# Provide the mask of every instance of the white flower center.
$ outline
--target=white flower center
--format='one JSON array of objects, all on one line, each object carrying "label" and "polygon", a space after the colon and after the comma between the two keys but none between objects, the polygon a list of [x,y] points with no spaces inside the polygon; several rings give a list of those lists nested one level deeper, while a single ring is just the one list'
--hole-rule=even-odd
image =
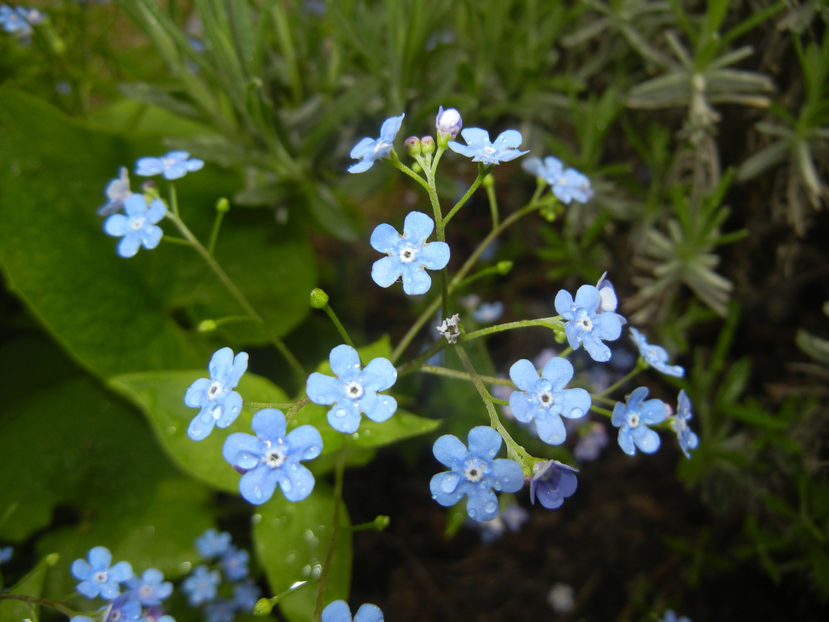
[{"label": "white flower center", "polygon": [[417,250],[413,245],[407,244],[399,250],[399,260],[404,264],[413,262],[417,255]]},{"label": "white flower center", "polygon": [[373,148],[373,153],[377,153],[389,147],[391,145],[390,144],[382,140],[378,140],[375,144]]},{"label": "white flower center", "polygon": [[107,581],[108,579],[108,573],[105,571],[99,571],[94,574],[93,579],[94,581],[102,583]]},{"label": "white flower center", "polygon": [[142,229],[145,225],[145,218],[141,217],[142,218],[137,218],[132,220],[130,224],[131,229],[135,231]]},{"label": "white flower center", "polygon": [[266,441],[266,450],[264,456],[264,460],[268,467],[273,468],[278,468],[286,461],[287,457],[285,453],[281,439],[279,439],[274,447],[270,441]]},{"label": "white flower center", "polygon": [[485,464],[481,459],[473,457],[467,460],[464,470],[464,475],[467,480],[471,482],[479,482],[484,476],[485,468]]},{"label": "white flower center", "polygon": [[542,406],[547,407],[554,403],[554,397],[552,393],[548,391],[545,391],[538,394],[538,398]]},{"label": "white flower center", "polygon": [[585,331],[588,332],[592,330],[593,326],[592,320],[586,315],[577,320],[575,323]]},{"label": "white flower center", "polygon": [[153,590],[152,586],[144,584],[138,589],[139,595],[140,600],[147,600],[153,596]]},{"label": "white flower center", "polygon": [[635,428],[639,426],[640,422],[639,416],[635,413],[629,413],[626,418],[627,426],[631,428]]},{"label": "white flower center", "polygon": [[345,385],[345,392],[348,397],[354,399],[359,399],[364,394],[364,390],[362,386],[359,382],[355,381],[351,381]]},{"label": "white flower center", "polygon": [[210,386],[207,393],[209,399],[214,399],[218,395],[223,392],[223,387],[221,383],[215,380]]},{"label": "white flower center", "polygon": [[490,146],[485,146],[483,149],[483,153],[490,155],[494,154],[498,151],[496,149]]}]

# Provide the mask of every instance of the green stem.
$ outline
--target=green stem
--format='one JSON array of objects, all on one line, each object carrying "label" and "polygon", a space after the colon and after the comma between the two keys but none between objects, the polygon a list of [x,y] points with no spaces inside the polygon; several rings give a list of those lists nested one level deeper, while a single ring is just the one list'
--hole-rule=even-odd
[{"label": "green stem", "polygon": [[485,168],[481,165],[479,165],[478,175],[467,191],[450,210],[445,217],[443,224],[445,226],[465,204],[468,200],[481,184],[485,176],[489,173],[490,167]]},{"label": "green stem", "polygon": [[403,164],[396,156],[388,159],[388,160],[391,165],[416,181],[428,192],[429,188],[427,183],[421,176],[416,173],[409,167]]},{"label": "green stem", "polygon": [[254,401],[244,400],[244,405],[252,408],[261,409],[269,408],[276,409],[284,409],[289,408],[294,405],[294,402],[260,402]]},{"label": "green stem", "polygon": [[75,616],[77,612],[55,601],[27,595],[20,594],[0,593],[0,599],[6,599],[15,600],[49,607],[56,610],[65,615],[69,616],[70,618]]},{"label": "green stem", "polygon": [[[420,367],[419,371],[432,374],[456,379],[467,380],[472,380],[470,375],[462,371],[431,365],[424,365]],[[480,375],[478,376],[484,383],[515,387],[514,383],[508,379],[491,376]],[[489,397],[492,398],[491,394]]]},{"label": "green stem", "polygon": [[562,316],[553,316],[545,318],[541,318],[533,320],[522,320],[495,325],[464,334],[462,338],[464,342],[472,340],[492,334],[511,330],[536,326],[541,326],[549,328],[553,328],[552,324],[557,323],[562,324],[560,318]]},{"label": "green stem", "polygon": [[621,379],[611,385],[601,392],[598,396],[605,396],[622,386],[628,382],[639,373],[642,369],[637,362],[633,369]]},{"label": "green stem", "polygon": [[224,210],[217,210],[210,236],[207,251],[209,255],[213,256],[220,229],[225,212]]},{"label": "green stem", "polygon": [[338,455],[335,470],[334,508],[331,524],[331,536],[329,541],[325,560],[323,565],[317,590],[316,602],[314,616],[314,620],[320,620],[324,602],[324,594],[330,570],[339,529],[339,518],[344,476],[345,460],[348,448],[347,436]]},{"label": "green stem", "polygon": [[592,405],[590,409],[599,414],[601,414],[609,418],[612,417],[612,412],[609,410],[593,405]]},{"label": "green stem", "polygon": [[494,188],[494,186],[490,183],[485,184],[485,189],[488,198],[490,209],[493,229],[497,227],[499,223],[499,214],[497,200]]},{"label": "green stem", "polygon": [[[445,242],[445,226],[436,187],[435,167],[431,166],[420,158],[417,159],[423,167],[428,187],[427,192],[433,212],[436,230],[435,231],[436,239],[441,242]],[[444,318],[449,316],[449,298],[447,268],[441,269],[441,283],[442,315]],[[434,159],[439,161],[439,155],[442,154],[443,149],[439,149]]]},{"label": "green stem", "polygon": [[345,328],[329,303],[328,303],[322,308],[326,313],[346,343],[348,345],[354,348],[354,344]]}]

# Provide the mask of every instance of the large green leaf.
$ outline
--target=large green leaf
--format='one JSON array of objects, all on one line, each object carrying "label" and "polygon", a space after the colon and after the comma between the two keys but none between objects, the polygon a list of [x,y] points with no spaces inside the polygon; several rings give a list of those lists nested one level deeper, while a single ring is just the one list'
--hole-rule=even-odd
[{"label": "large green leaf", "polygon": [[[8,589],[8,593],[36,598],[41,598],[46,572],[58,562],[59,555],[53,553],[44,557],[37,565],[12,587]],[[38,605],[20,600],[0,600],[0,622],[19,622],[25,619],[38,620]]]},{"label": "large green leaf", "polygon": [[[253,536],[259,559],[265,571],[273,594],[280,594],[299,581],[310,581],[305,586],[282,599],[279,604],[284,615],[293,622],[305,622],[312,620],[319,577],[326,557],[331,535],[331,525],[334,515],[334,494],[330,488],[317,481],[314,492],[301,502],[290,503],[279,493],[259,509],[254,517]],[[324,599],[326,603],[339,599],[347,599],[349,593],[352,557],[352,536],[348,514],[345,505],[340,503],[339,528],[327,581]]]}]

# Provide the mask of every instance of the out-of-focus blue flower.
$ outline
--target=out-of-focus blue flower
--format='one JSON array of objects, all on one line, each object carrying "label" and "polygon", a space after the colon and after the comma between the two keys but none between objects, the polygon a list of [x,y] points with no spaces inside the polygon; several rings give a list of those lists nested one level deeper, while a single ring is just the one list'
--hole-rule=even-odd
[{"label": "out-of-focus blue flower", "polygon": [[4,31],[24,39],[28,39],[32,33],[32,26],[40,24],[44,19],[42,14],[37,9],[29,9],[21,7],[10,7],[3,4],[0,8],[0,25]]},{"label": "out-of-focus blue flower", "polygon": [[486,130],[479,128],[466,128],[460,132],[467,144],[467,146],[453,140],[448,143],[449,148],[455,152],[470,158],[475,162],[479,162],[489,165],[496,165],[502,162],[511,161],[529,152],[517,150],[522,141],[522,136],[520,132],[511,129],[500,133],[494,142],[490,142],[489,134]]},{"label": "out-of-focus blue flower", "polygon": [[156,224],[163,219],[166,213],[166,206],[161,200],[155,199],[148,205],[143,194],[133,193],[124,202],[125,214],[115,213],[110,215],[104,223],[104,231],[110,236],[122,238],[117,247],[117,253],[124,258],[135,256],[141,246],[149,250],[157,247],[161,240],[163,233],[162,229]]},{"label": "out-of-focus blue flower", "polygon": [[207,604],[205,608],[204,613],[207,622],[234,622],[236,615],[236,610],[239,608],[234,600],[218,599]]},{"label": "out-of-focus blue flower", "polygon": [[201,378],[192,383],[185,393],[184,402],[188,407],[201,409],[190,422],[187,433],[192,440],[199,441],[207,437],[215,426],[225,428],[232,424],[241,412],[243,401],[240,394],[232,390],[236,387],[247,368],[248,356],[247,352],[240,352],[234,356],[233,351],[227,346],[216,351],[212,356],[208,367],[210,378]]},{"label": "out-of-focus blue flower", "polygon": [[545,180],[551,187],[554,194],[562,203],[567,204],[574,200],[586,204],[594,195],[588,178],[583,174],[572,168],[565,169],[561,161],[552,156],[547,156],[542,160],[538,158],[529,158],[523,162],[523,168],[530,173]]},{"label": "out-of-focus blue flower", "polygon": [[580,418],[588,412],[591,406],[590,394],[582,388],[565,389],[566,384],[571,380],[574,372],[571,363],[565,359],[556,357],[550,360],[543,369],[540,377],[534,365],[528,359],[522,359],[513,364],[510,369],[510,377],[519,389],[512,392],[509,399],[510,407],[517,420],[526,423],[534,421],[539,438],[548,444],[555,445],[561,444],[566,439],[566,431],[561,416],[572,418]]},{"label": "out-of-focus blue flower", "polygon": [[490,324],[495,322],[502,316],[505,307],[501,301],[495,301],[493,302],[485,302],[472,311],[473,319],[479,323],[484,324]]},{"label": "out-of-focus blue flower", "polygon": [[150,607],[143,610],[143,616],[140,618],[140,622],[175,622],[175,620],[172,616],[165,614],[164,610],[160,607]]},{"label": "out-of-focus blue flower", "polygon": [[254,583],[249,579],[233,586],[233,598],[237,605],[242,611],[251,612],[260,597],[261,593],[258,587]]},{"label": "out-of-focus blue flower", "polygon": [[528,512],[517,503],[512,503],[502,508],[499,515],[488,521],[473,521],[478,528],[480,532],[482,542],[486,544],[490,543],[498,539],[506,532],[519,532],[524,523],[530,518]]},{"label": "out-of-focus blue flower", "polygon": [[436,129],[440,141],[441,137],[455,138],[462,128],[462,118],[458,110],[454,108],[445,109],[440,105],[436,120]]},{"label": "out-of-focus blue flower", "polygon": [[570,347],[576,350],[583,344],[589,355],[598,362],[605,362],[611,359],[611,350],[602,340],[616,340],[621,334],[621,327],[625,321],[622,316],[612,311],[600,312],[601,295],[594,285],[583,285],[578,289],[575,300],[570,293],[563,289],[558,292],[555,299],[555,310],[566,320],[565,331]]},{"label": "out-of-focus blue flower", "polygon": [[205,165],[202,160],[195,158],[190,158],[190,154],[185,151],[172,151],[161,157],[148,157],[140,158],[136,163],[136,175],[148,177],[160,174],[165,178],[169,180],[173,180],[178,179],[184,176],[189,172],[194,172],[199,170]]},{"label": "out-of-focus blue flower", "polygon": [[650,366],[667,375],[678,377],[684,376],[684,370],[680,365],[668,365],[668,354],[666,350],[660,346],[649,344],[645,336],[634,327],[628,327],[632,338],[639,350],[640,354]]},{"label": "out-of-focus blue flower", "polygon": [[100,596],[107,600],[112,600],[120,594],[120,584],[129,580],[133,575],[132,566],[126,561],[119,562],[110,567],[112,559],[111,553],[106,547],[96,546],[89,550],[87,560],[77,559],[71,564],[71,574],[81,581],[76,588],[79,593],[88,598],[93,598]]},{"label": "out-of-focus blue flower", "polygon": [[362,605],[352,619],[352,617],[348,604],[342,600],[338,600],[332,602],[323,609],[321,617],[321,622],[384,622],[384,617],[381,610],[375,605],[368,603]]},{"label": "out-of-focus blue flower", "polygon": [[372,267],[371,278],[382,287],[389,287],[402,276],[404,292],[409,295],[425,294],[431,287],[431,278],[426,271],[443,269],[448,263],[450,256],[449,245],[442,241],[425,242],[434,229],[434,221],[424,213],[415,211],[409,213],[404,220],[403,235],[399,234],[391,225],[384,223],[377,226],[371,234],[370,243],[373,248],[387,256],[375,261]]},{"label": "out-of-focus blue flower", "polygon": [[582,462],[591,461],[596,459],[609,442],[605,426],[599,422],[592,422],[587,432],[580,437],[573,451],[573,455],[577,461]]},{"label": "out-of-focus blue flower", "polygon": [[237,549],[231,546],[223,555],[221,561],[221,565],[226,578],[232,582],[238,581],[248,576],[248,571],[249,553],[243,549]]},{"label": "out-of-focus blue flower", "polygon": [[111,180],[106,189],[105,193],[108,199],[108,203],[98,209],[97,213],[101,216],[108,216],[120,211],[127,199],[133,194],[130,188],[130,183],[128,171],[127,167],[119,167],[119,177]]},{"label": "out-of-focus blue flower", "polygon": [[154,568],[150,568],[145,571],[141,577],[134,576],[128,580],[127,584],[131,591],[131,594],[139,601],[141,605],[148,606],[159,605],[161,601],[167,598],[171,595],[173,588],[172,583],[164,581],[163,573],[159,570]]},{"label": "out-of-focus blue flower", "polygon": [[693,622],[686,616],[678,616],[673,610],[669,609],[664,612],[662,620],[659,622]]},{"label": "out-of-focus blue flower", "polygon": [[561,506],[566,498],[573,495],[577,487],[576,469],[554,460],[536,462],[533,466],[533,476],[530,483],[530,500],[534,505],[536,498],[546,509],[555,509]]},{"label": "out-of-focus blue flower", "polygon": [[392,151],[394,139],[401,126],[405,113],[395,117],[389,117],[382,124],[379,138],[375,139],[368,137],[363,138],[351,149],[350,158],[360,160],[348,168],[348,173],[358,173],[366,171],[372,167],[375,160],[385,158]]},{"label": "out-of-focus blue flower", "polygon": [[350,346],[343,344],[332,349],[329,355],[329,361],[336,378],[315,372],[310,375],[306,384],[306,393],[312,402],[322,405],[333,405],[326,416],[332,428],[344,433],[353,433],[359,428],[362,412],[371,420],[379,423],[388,420],[397,409],[397,401],[391,396],[378,394],[394,385],[397,377],[397,372],[394,366],[388,359],[381,357],[373,359],[361,370],[359,355],[355,349]]},{"label": "out-of-focus blue flower", "polygon": [[663,422],[666,417],[666,408],[664,403],[657,399],[645,400],[649,392],[646,387],[638,387],[630,394],[626,406],[619,402],[615,405],[612,413],[611,422],[614,426],[619,428],[618,443],[622,450],[629,455],[634,456],[637,448],[646,453],[653,453],[658,450],[660,443],[659,435],[646,426]]},{"label": "out-of-focus blue flower", "polygon": [[436,440],[433,447],[435,458],[451,470],[434,475],[429,483],[433,498],[440,504],[447,507],[457,504],[464,496],[468,497],[466,510],[469,517],[477,521],[492,520],[498,514],[498,501],[493,489],[502,492],[517,492],[523,485],[523,471],[516,461],[508,459],[494,459],[502,443],[500,434],[491,427],[477,426],[468,433],[468,448],[454,435],[443,435]]},{"label": "out-of-focus blue flower", "polygon": [[221,582],[221,576],[218,570],[209,571],[206,565],[199,565],[193,571],[181,584],[181,588],[187,596],[190,605],[195,606],[213,600],[216,596],[218,587]]},{"label": "out-of-focus blue flower", "polygon": [[0,548],[0,564],[7,563],[12,559],[13,555],[13,547],[8,546]]},{"label": "out-of-focus blue flower", "polygon": [[678,395],[678,400],[677,413],[670,421],[671,425],[675,432],[681,449],[688,459],[690,459],[690,450],[696,449],[698,445],[698,437],[688,426],[688,422],[692,417],[691,406],[691,402],[683,388]]},{"label": "out-of-focus blue flower", "polygon": [[210,528],[197,538],[195,542],[196,549],[203,558],[209,559],[223,555],[231,546],[231,537],[229,533],[225,532],[218,532],[215,528]]},{"label": "out-of-focus blue flower", "polygon": [[142,615],[142,608],[138,599],[129,594],[125,594],[115,598],[104,610],[102,618],[102,622],[123,622],[125,621],[140,620]]},{"label": "out-of-focus blue flower", "polygon": [[282,412],[276,409],[263,409],[253,415],[252,428],[256,436],[243,433],[235,433],[228,436],[223,447],[223,456],[228,463],[244,473],[240,480],[239,489],[243,497],[251,503],[259,505],[270,499],[278,484],[288,501],[295,502],[304,499],[312,492],[315,482],[313,474],[299,461],[310,460],[319,456],[322,450],[322,439],[317,429],[310,425],[302,425],[288,433],[285,418]]}]

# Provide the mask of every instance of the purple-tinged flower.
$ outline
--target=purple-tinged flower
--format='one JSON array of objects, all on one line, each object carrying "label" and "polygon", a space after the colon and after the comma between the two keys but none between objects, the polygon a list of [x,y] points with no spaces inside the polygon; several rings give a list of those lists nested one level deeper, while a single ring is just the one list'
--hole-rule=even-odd
[{"label": "purple-tinged flower", "polygon": [[240,610],[251,613],[261,594],[260,590],[252,580],[249,579],[245,581],[237,584],[233,588],[233,599]]},{"label": "purple-tinged flower", "polygon": [[224,572],[225,576],[229,581],[234,582],[241,580],[248,576],[248,571],[249,553],[243,549],[237,549],[231,546],[223,555],[221,561],[221,565]]},{"label": "purple-tinged flower", "polygon": [[130,594],[124,594],[114,599],[103,611],[102,622],[115,622],[136,621],[141,619],[142,613],[141,602]]},{"label": "purple-tinged flower", "polygon": [[216,596],[218,587],[221,582],[221,576],[218,570],[209,571],[206,565],[199,565],[193,571],[181,584],[181,588],[187,596],[191,606],[195,606],[213,600]]},{"label": "purple-tinged flower", "polygon": [[404,221],[402,236],[391,225],[384,223],[377,226],[372,233],[370,239],[371,246],[379,252],[388,254],[372,264],[371,276],[375,283],[385,288],[390,286],[402,277],[404,292],[409,295],[425,294],[431,287],[431,278],[425,270],[440,270],[447,266],[450,256],[449,245],[442,241],[425,242],[434,229],[434,221],[423,212],[409,212]]},{"label": "purple-tinged flower", "polygon": [[105,191],[108,201],[105,205],[99,208],[97,212],[100,216],[109,216],[120,211],[129,197],[133,194],[130,188],[130,183],[128,171],[127,167],[119,167],[119,177],[110,181]]},{"label": "purple-tinged flower", "polygon": [[573,455],[577,461],[582,462],[591,461],[596,459],[609,442],[605,425],[599,422],[594,422],[590,424],[587,432],[580,437],[573,451]]},{"label": "purple-tinged flower", "polygon": [[231,546],[231,535],[226,532],[218,532],[214,527],[206,530],[203,534],[196,539],[195,544],[196,549],[203,558],[209,559],[223,555]]},{"label": "purple-tinged flower", "polygon": [[141,577],[134,576],[128,580],[127,584],[131,590],[130,594],[134,596],[142,605],[147,606],[159,605],[161,601],[167,598],[171,595],[173,587],[170,582],[165,582],[163,574],[159,569],[151,568],[145,571]]},{"label": "purple-tinged flower", "polygon": [[[611,312],[615,312],[618,305],[618,300],[612,283],[606,278],[607,272],[604,272],[597,283],[596,287],[599,291],[600,297],[600,303],[598,309],[598,313]],[[626,322],[623,317],[623,324],[627,323]]]},{"label": "purple-tinged flower", "polygon": [[530,500],[534,505],[536,498],[546,509],[555,509],[561,506],[566,498],[573,495],[577,487],[577,479],[576,474],[579,470],[554,460],[536,462],[533,466],[533,474],[530,484]]},{"label": "purple-tinged flower", "polygon": [[534,422],[539,438],[546,443],[553,445],[561,444],[566,439],[566,431],[561,416],[572,418],[580,418],[588,412],[591,406],[590,394],[582,388],[565,389],[566,384],[573,378],[573,368],[571,363],[565,359],[557,357],[550,360],[543,369],[540,376],[534,365],[528,359],[522,359],[513,364],[510,369],[510,377],[519,389],[512,392],[509,399],[510,407],[516,419],[524,423]]},{"label": "purple-tinged flower", "polygon": [[302,425],[288,433],[285,418],[282,412],[276,409],[263,409],[253,415],[252,428],[256,436],[243,433],[235,433],[228,436],[223,447],[223,457],[232,466],[243,472],[239,486],[241,495],[250,503],[258,505],[264,503],[272,497],[278,484],[288,501],[295,502],[304,499],[312,492],[315,482],[313,474],[299,461],[310,460],[319,456],[322,450],[322,439],[317,429],[310,425]]},{"label": "purple-tinged flower", "polygon": [[120,584],[129,580],[134,575],[130,563],[124,561],[116,563],[111,568],[112,557],[110,551],[104,546],[95,546],[88,553],[88,561],[83,559],[76,559],[71,566],[71,574],[81,581],[76,588],[79,593],[90,599],[99,596],[110,601],[120,594]]},{"label": "purple-tinged flower", "polygon": [[375,605],[368,603],[362,605],[352,619],[352,617],[348,604],[342,600],[338,600],[332,602],[323,609],[321,617],[321,622],[383,622],[384,618],[381,610]]},{"label": "purple-tinged flower", "polygon": [[441,138],[455,138],[461,130],[463,124],[461,116],[458,110],[454,108],[445,109],[440,105],[436,120],[436,126],[439,142]]},{"label": "purple-tinged flower", "polygon": [[175,620],[172,616],[165,614],[164,610],[160,607],[150,607],[144,609],[142,618],[140,618],[140,622],[175,622]]},{"label": "purple-tinged flower", "polygon": [[561,161],[552,156],[547,156],[542,160],[538,158],[530,158],[524,161],[523,168],[530,173],[545,180],[551,186],[553,194],[564,204],[569,204],[573,199],[584,204],[593,197],[593,192],[588,178],[581,173],[572,168],[565,169]]},{"label": "purple-tinged flower", "polygon": [[653,453],[658,450],[660,443],[659,435],[646,426],[663,422],[666,417],[666,408],[664,403],[657,399],[645,400],[649,392],[646,387],[638,387],[629,395],[626,406],[619,402],[615,405],[612,413],[611,422],[614,426],[619,428],[618,443],[622,450],[629,455],[634,456],[637,448],[646,453]]},{"label": "purple-tinged flower", "polygon": [[172,151],[161,157],[148,157],[140,158],[136,163],[136,175],[148,177],[161,174],[165,179],[172,180],[178,179],[184,176],[189,172],[194,172],[199,170],[205,165],[202,160],[195,158],[190,158],[190,154],[185,151]]},{"label": "purple-tinged flower", "polygon": [[387,118],[382,124],[379,138],[375,139],[368,137],[363,138],[351,149],[350,158],[360,160],[348,168],[348,173],[361,173],[371,168],[376,160],[387,157],[393,149],[393,141],[401,126],[405,113],[398,116]]},{"label": "purple-tinged flower", "polygon": [[328,412],[327,419],[332,428],[343,433],[353,433],[359,428],[362,412],[373,421],[380,423],[389,419],[397,409],[397,401],[391,396],[377,393],[394,386],[397,376],[397,372],[393,364],[386,358],[378,357],[369,362],[365,368],[361,368],[359,355],[355,349],[345,344],[341,344],[332,349],[329,355],[330,367],[337,378],[316,372],[307,377],[306,392],[312,402],[322,405],[334,405]]},{"label": "purple-tinged flower", "polygon": [[502,302],[498,301],[492,302],[484,302],[472,312],[473,319],[480,324],[490,324],[496,322],[501,316],[504,310],[504,306]]},{"label": "purple-tinged flower", "polygon": [[565,331],[570,347],[576,350],[583,344],[589,355],[598,362],[605,362],[611,359],[611,350],[602,340],[616,340],[621,334],[621,328],[625,320],[621,315],[611,311],[600,312],[601,295],[598,289],[591,285],[582,285],[577,292],[575,300],[568,291],[562,289],[557,294],[555,300],[555,310],[566,320]]},{"label": "purple-tinged flower", "polygon": [[454,435],[443,435],[436,440],[433,447],[435,458],[451,470],[434,475],[429,483],[433,498],[440,504],[447,507],[454,505],[467,495],[467,515],[475,521],[492,520],[498,514],[498,501],[493,489],[502,492],[517,492],[523,485],[523,473],[519,463],[509,459],[494,459],[502,443],[500,434],[491,427],[477,426],[468,433],[468,448]]},{"label": "purple-tinged flower", "polygon": [[130,195],[124,202],[125,214],[115,213],[110,215],[104,223],[104,231],[110,236],[122,238],[118,245],[117,250],[118,255],[126,258],[135,256],[141,246],[149,250],[157,247],[161,240],[164,231],[156,224],[163,219],[166,214],[166,205],[159,199],[155,199],[148,205],[144,195],[136,193]]},{"label": "purple-tinged flower", "polygon": [[479,128],[466,128],[460,132],[467,144],[467,146],[453,140],[448,143],[449,148],[457,153],[470,158],[474,161],[489,165],[496,165],[502,162],[511,161],[529,152],[517,150],[523,139],[520,132],[511,129],[503,132],[496,138],[494,142],[490,142],[489,134],[486,130]]},{"label": "purple-tinged flower", "polygon": [[650,366],[667,375],[678,377],[684,376],[684,370],[681,366],[668,364],[668,354],[666,350],[660,346],[654,345],[650,345],[644,335],[634,327],[630,327],[629,330],[632,338],[639,350],[641,356]]},{"label": "purple-tinged flower", "polygon": [[691,403],[684,389],[679,392],[677,411],[676,415],[670,419],[670,423],[676,434],[680,447],[685,455],[690,459],[690,450],[696,449],[698,445],[698,437],[688,426],[688,421],[692,418]]},{"label": "purple-tinged flower", "polygon": [[192,440],[199,441],[207,437],[212,431],[214,427],[225,428],[232,424],[241,412],[243,401],[241,395],[234,390],[247,368],[248,356],[247,352],[239,352],[236,356],[228,346],[216,351],[212,356],[208,367],[210,378],[201,378],[192,383],[185,393],[184,402],[188,407],[201,409],[190,422],[187,433]]}]

